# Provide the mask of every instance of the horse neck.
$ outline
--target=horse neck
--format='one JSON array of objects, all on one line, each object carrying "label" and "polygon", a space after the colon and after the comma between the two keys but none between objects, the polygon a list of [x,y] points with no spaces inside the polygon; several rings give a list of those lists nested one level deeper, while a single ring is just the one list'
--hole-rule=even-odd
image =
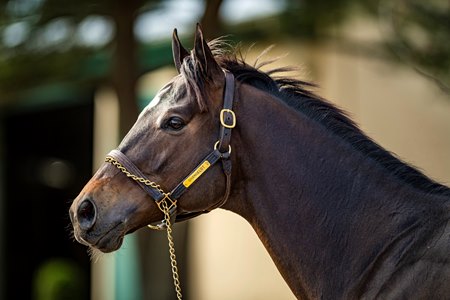
[{"label": "horse neck", "polygon": [[233,150],[236,154],[234,192],[226,208],[235,212],[247,219],[259,236],[281,273],[294,293],[300,298],[314,298],[324,296],[329,299],[347,296],[367,279],[369,269],[373,268],[374,261],[402,235],[417,224],[419,209],[427,209],[427,200],[423,193],[393,177],[382,167],[358,151],[347,142],[331,133],[322,125],[304,116],[268,94],[244,84],[240,90],[240,97],[236,109],[239,125],[233,134]]}]

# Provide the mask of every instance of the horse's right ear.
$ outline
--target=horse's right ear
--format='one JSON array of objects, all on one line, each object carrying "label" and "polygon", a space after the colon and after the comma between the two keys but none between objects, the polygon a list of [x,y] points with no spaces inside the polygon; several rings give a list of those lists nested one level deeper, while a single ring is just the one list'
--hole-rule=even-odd
[{"label": "horse's right ear", "polygon": [[178,72],[179,73],[180,73],[180,69],[184,58],[187,56],[189,56],[189,52],[182,46],[177,33],[177,29],[175,28],[173,32],[172,41],[172,48],[174,63]]}]

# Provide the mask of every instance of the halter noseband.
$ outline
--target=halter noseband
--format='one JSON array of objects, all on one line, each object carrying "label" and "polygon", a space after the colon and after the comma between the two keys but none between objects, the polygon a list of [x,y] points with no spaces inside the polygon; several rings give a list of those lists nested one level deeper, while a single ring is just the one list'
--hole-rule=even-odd
[{"label": "halter noseband", "polygon": [[[117,149],[110,151],[106,157],[105,161],[114,165],[128,177],[134,180],[156,203],[162,211],[161,202],[168,201],[167,205],[171,219],[177,222],[186,220],[214,209],[222,206],[227,201],[230,191],[231,179],[231,161],[230,157],[231,151],[231,147],[230,143],[231,137],[231,130],[236,126],[236,117],[232,109],[233,105],[235,88],[235,83],[233,74],[228,71],[224,70],[225,78],[224,97],[223,108],[220,113],[220,128],[219,139],[215,144],[213,149],[190,174],[183,179],[173,190],[167,193],[157,184],[148,179],[138,167],[123,153]],[[226,189],[223,199],[207,210],[177,214],[177,207],[176,202],[187,189],[202,175],[221,159],[224,173],[226,177]],[[155,224],[147,225],[153,229],[166,229],[167,225],[165,219]]]}]

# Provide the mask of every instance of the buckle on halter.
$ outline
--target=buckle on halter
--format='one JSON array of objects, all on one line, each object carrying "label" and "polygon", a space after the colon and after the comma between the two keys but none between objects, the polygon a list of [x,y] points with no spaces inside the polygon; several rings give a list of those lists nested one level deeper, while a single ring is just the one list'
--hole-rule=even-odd
[{"label": "buckle on halter", "polygon": [[[223,127],[231,129],[235,127],[236,125],[236,118],[235,114],[232,110],[228,109],[222,109],[220,113],[220,120],[221,124]],[[226,123],[225,122],[225,113],[229,113],[231,116],[231,125]]]}]

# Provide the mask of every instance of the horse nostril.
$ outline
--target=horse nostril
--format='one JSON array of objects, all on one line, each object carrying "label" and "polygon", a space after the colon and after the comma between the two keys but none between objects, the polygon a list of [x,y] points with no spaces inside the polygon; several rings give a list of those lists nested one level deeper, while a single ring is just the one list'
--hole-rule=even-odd
[{"label": "horse nostril", "polygon": [[84,199],[78,207],[77,212],[77,216],[79,224],[81,229],[86,230],[91,229],[94,224],[96,220],[96,208],[92,201],[89,199]]}]

